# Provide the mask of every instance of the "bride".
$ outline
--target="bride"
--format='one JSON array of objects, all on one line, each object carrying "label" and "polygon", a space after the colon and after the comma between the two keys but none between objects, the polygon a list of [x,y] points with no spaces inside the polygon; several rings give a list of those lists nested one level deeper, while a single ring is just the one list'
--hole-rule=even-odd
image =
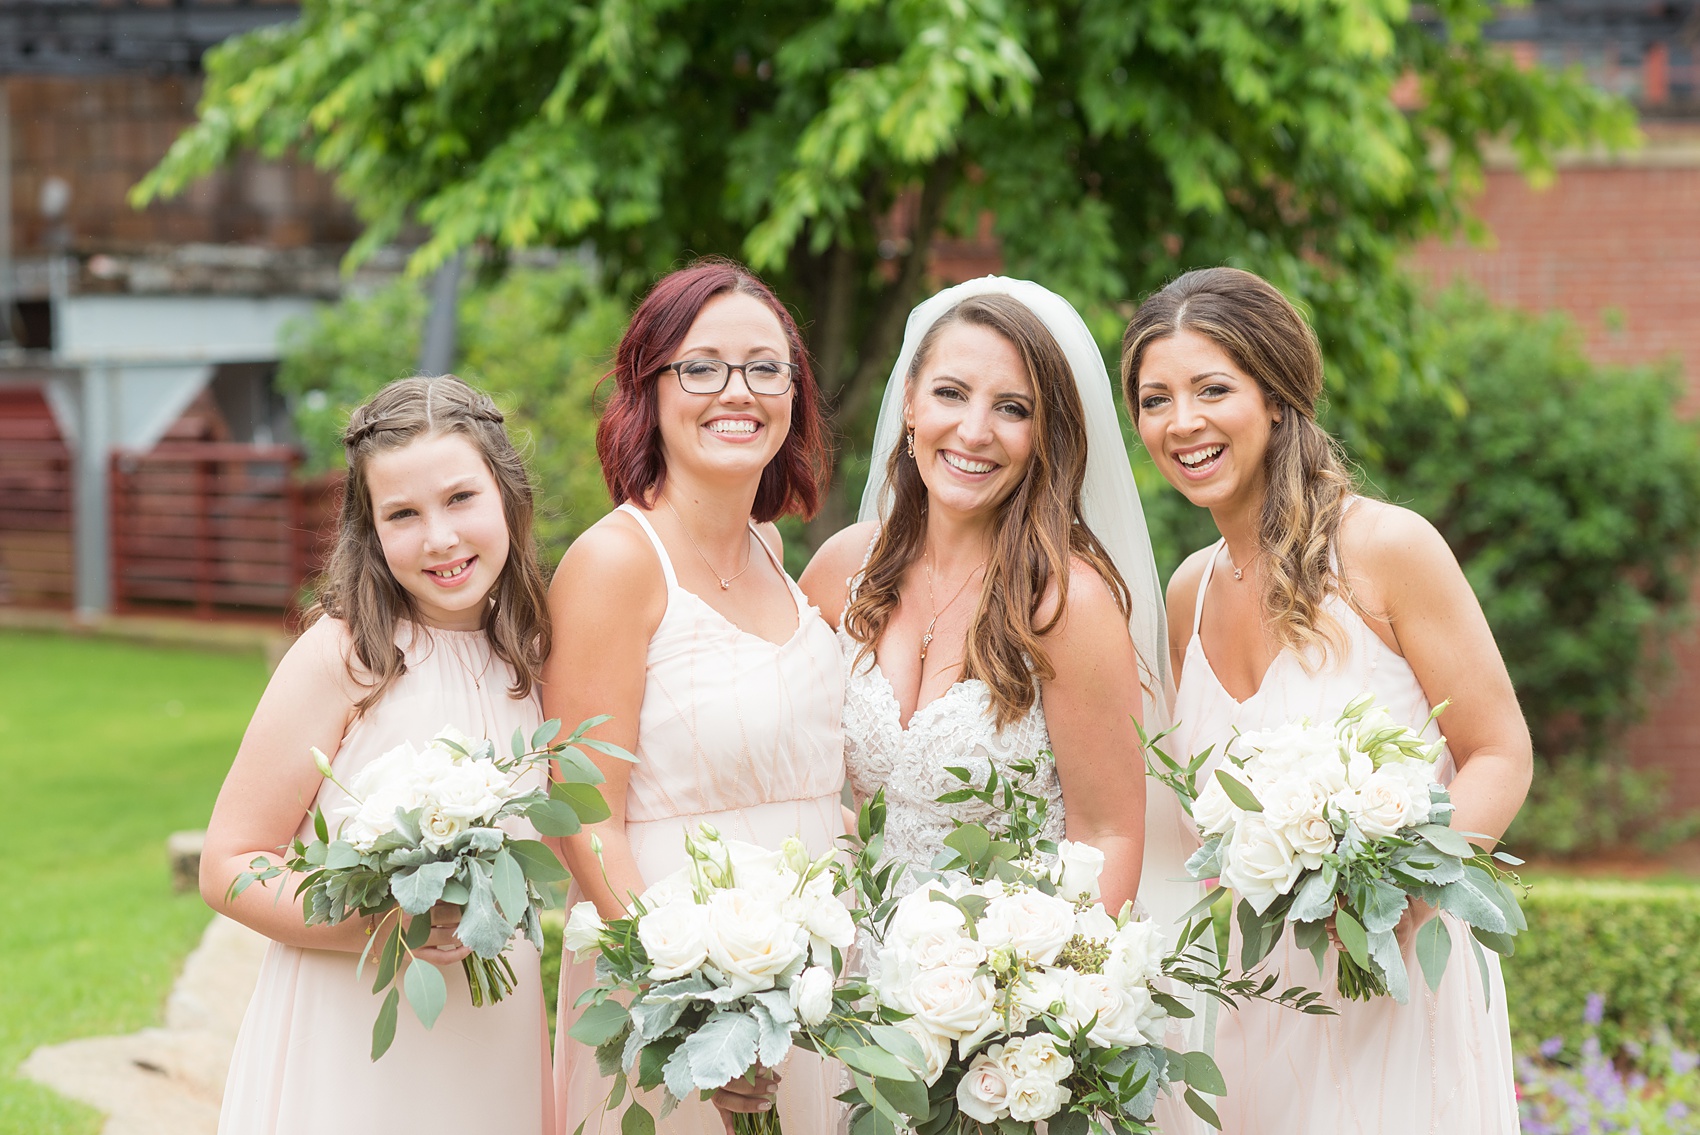
[{"label": "bride", "polygon": [[1112,913],[1131,899],[1169,928],[1197,897],[1182,868],[1192,843],[1170,792],[1147,790],[1135,720],[1158,729],[1166,717],[1167,654],[1161,593],[1103,359],[1081,318],[1060,296],[1030,282],[988,276],[943,291],[914,309],[885,395],[860,520],[821,546],[800,583],[838,633],[848,667],[844,716],[846,769],[857,803],[885,788],[887,854],[924,869],[942,849],[955,820],[985,819],[978,801],[942,806],[936,798],[961,785],[946,767],[966,767],[981,784],[990,769],[1049,752],[1034,790],[1048,801],[1046,838],[1086,842],[1103,851],[1102,900]]}]

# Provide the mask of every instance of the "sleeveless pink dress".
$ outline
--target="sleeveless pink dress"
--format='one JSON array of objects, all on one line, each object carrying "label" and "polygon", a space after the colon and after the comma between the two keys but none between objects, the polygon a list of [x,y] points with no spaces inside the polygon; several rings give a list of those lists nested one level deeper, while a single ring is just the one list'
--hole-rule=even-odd
[{"label": "sleeveless pink dress", "polygon": [[[1257,1001],[1221,1014],[1214,1051],[1229,1090],[1219,1107],[1225,1135],[1505,1135],[1519,1130],[1505,991],[1498,956],[1489,951],[1487,1001],[1479,966],[1467,945],[1468,929],[1446,913],[1455,946],[1439,991],[1431,992],[1411,948],[1405,954],[1412,996],[1404,1006],[1389,998],[1350,1002],[1334,993],[1335,969],[1332,952],[1321,974],[1309,952],[1295,948],[1289,931],[1263,965],[1283,978],[1280,985],[1299,984],[1322,991],[1339,1016],[1306,1015]],[[1348,648],[1309,674],[1290,650],[1276,656],[1256,693],[1239,703],[1221,686],[1204,651],[1198,629],[1220,542],[1203,576],[1178,689],[1171,754],[1192,754],[1214,744],[1219,755],[1239,731],[1270,729],[1300,717],[1331,722],[1349,702],[1368,692],[1397,720],[1414,727],[1426,720],[1432,705],[1406,660],[1390,649],[1342,598],[1331,594],[1324,606],[1343,628]],[[1442,757],[1439,779],[1446,784],[1456,770],[1449,752]],[[1437,740],[1441,731],[1431,722],[1424,735]],[[1238,958],[1237,926],[1231,956]]]},{"label": "sleeveless pink dress", "polygon": [[[708,820],[726,837],[773,848],[794,834],[817,856],[831,849],[843,829],[840,795],[843,779],[843,670],[835,635],[787,575],[799,622],[790,640],[778,645],[740,629],[692,592],[681,588],[665,548],[642,513],[622,505],[641,525],[655,548],[667,584],[667,607],[649,643],[645,687],[628,793],[626,833],[643,878],[651,883],[686,865],[684,835]],[[603,1110],[613,1082],[599,1074],[593,1050],[568,1036],[577,997],[594,984],[594,960],[576,963],[564,958],[557,1025],[555,1071],[560,1131],[571,1135],[583,1121],[586,1135],[618,1133],[624,1106]],[[795,1049],[783,1064],[777,1104],[785,1135],[825,1135],[836,1130],[844,1108],[834,1098],[840,1089],[840,1069]],[[721,1135],[723,1128],[715,1107],[692,1096],[658,1125],[668,1135]],[[659,1090],[639,1095],[652,1115],[659,1115]],[[783,568],[758,535],[756,540],[783,576]],[[567,908],[583,897],[574,887]]]},{"label": "sleeveless pink dress", "polygon": [[[233,1052],[220,1118],[219,1135],[365,1135],[385,1131],[488,1131],[535,1135],[554,1129],[547,1028],[537,951],[520,938],[508,951],[519,982],[501,1003],[474,1009],[460,964],[441,968],[448,987],[447,1003],[432,1030],[426,1031],[406,1005],[401,1006],[393,1045],[379,1061],[370,1060],[371,1030],[382,1000],[372,993],[373,969],[356,981],[357,956],[349,952],[305,949],[273,942],[268,949]],[[362,766],[405,741],[421,747],[447,723],[504,748],[516,727],[530,733],[542,722],[538,696],[509,697],[514,672],[492,650],[484,631],[447,631],[403,622],[396,635],[408,667],[381,699],[347,730],[332,765],[345,785]],[[313,802],[329,814],[349,798],[327,780]],[[310,815],[297,834],[311,839]]]}]

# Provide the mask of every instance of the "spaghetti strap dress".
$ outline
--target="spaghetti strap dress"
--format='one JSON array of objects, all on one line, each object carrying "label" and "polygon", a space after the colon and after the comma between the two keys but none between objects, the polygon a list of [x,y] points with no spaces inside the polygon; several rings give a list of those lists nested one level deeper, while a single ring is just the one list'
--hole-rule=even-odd
[{"label": "spaghetti strap dress", "polygon": [[[680,587],[668,553],[643,513],[625,504],[653,545],[666,581],[667,606],[648,646],[644,692],[628,790],[626,834],[643,879],[653,883],[687,864],[683,837],[707,820],[726,837],[776,849],[788,837],[797,835],[816,857],[833,848],[844,827],[840,796],[844,776],[842,723],[844,679],[837,639],[794,582],[785,576],[798,616],[791,638],[778,644],[740,629],[694,593]],[[613,1081],[600,1075],[592,1049],[568,1036],[578,997],[595,983],[594,960],[575,963],[569,955],[563,962],[557,1025],[555,1071],[560,1131],[570,1135],[583,1123],[585,1135],[615,1135],[625,1107],[603,1110]],[[837,1130],[841,1116],[839,1070],[810,1053],[795,1049],[782,1065],[776,1106],[786,1135],[826,1135]],[[723,1125],[713,1104],[692,1096],[657,1125],[667,1135],[722,1135]],[[658,1114],[659,1090],[638,1094],[652,1114]],[[782,575],[783,565],[752,528],[752,537]],[[567,908],[584,897],[574,887]]]},{"label": "spaghetti strap dress", "polygon": [[[373,969],[357,979],[357,954],[270,943],[236,1042],[221,1109],[219,1135],[364,1135],[384,1131],[466,1130],[540,1135],[554,1129],[545,1002],[536,950],[519,938],[508,949],[518,982],[504,1001],[474,1009],[461,965],[440,968],[448,989],[446,1005],[430,1031],[403,1005],[391,1049],[377,1062],[370,1059],[371,1033],[382,999],[372,992]],[[484,631],[449,631],[403,621],[396,636],[407,668],[378,701],[348,729],[332,762],[338,780],[347,785],[364,765],[405,742],[421,749],[446,724],[504,747],[517,727],[529,735],[542,721],[537,694],[512,698],[513,669],[494,652]],[[349,799],[336,784],[326,780],[312,804],[330,814]],[[310,813],[296,834],[312,839]]]},{"label": "spaghetti strap dress", "polygon": [[[1333,951],[1320,973],[1311,954],[1295,946],[1289,929],[1263,966],[1282,975],[1278,987],[1297,984],[1320,990],[1338,1016],[1308,1015],[1256,1001],[1220,1015],[1214,1052],[1229,1089],[1219,1108],[1225,1135],[1502,1135],[1519,1130],[1505,990],[1498,955],[1487,951],[1486,979],[1464,944],[1469,929],[1443,912],[1457,945],[1438,991],[1430,991],[1411,946],[1405,956],[1411,994],[1406,1005],[1384,996],[1362,1003],[1337,996]],[[1324,606],[1343,630],[1346,647],[1308,671],[1289,649],[1276,656],[1258,689],[1242,703],[1226,693],[1206,656],[1198,631],[1220,542],[1204,571],[1177,694],[1172,753],[1196,753],[1214,744],[1213,769],[1238,732],[1269,729],[1304,716],[1315,722],[1331,722],[1352,700],[1369,693],[1398,721],[1415,729],[1427,720],[1432,705],[1407,661],[1387,646],[1345,599],[1331,593]],[[1448,751],[1437,768],[1441,783],[1449,782],[1456,768]],[[1428,741],[1439,740],[1441,730],[1431,721],[1423,731]],[[1239,951],[1237,927],[1231,955]]]}]

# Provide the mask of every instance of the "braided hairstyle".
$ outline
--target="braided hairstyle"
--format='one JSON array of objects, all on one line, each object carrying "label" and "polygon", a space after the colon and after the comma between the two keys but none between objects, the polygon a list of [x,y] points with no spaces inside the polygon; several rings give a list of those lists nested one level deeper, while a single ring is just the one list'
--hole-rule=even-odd
[{"label": "braided hairstyle", "polygon": [[388,567],[378,534],[368,480],[368,467],[374,454],[396,450],[418,439],[459,433],[481,454],[498,487],[510,541],[509,555],[489,596],[482,623],[494,652],[514,669],[513,698],[527,697],[537,685],[551,644],[545,584],[539,563],[534,529],[534,493],[525,466],[504,427],[504,416],[492,400],[456,377],[447,375],[435,378],[413,377],[391,382],[353,411],[343,437],[347,467],[335,546],[306,619],[309,624],[325,614],[344,621],[353,645],[350,671],[368,690],[355,707],[363,714],[406,669],[403,650],[395,643],[398,622],[418,618],[414,602]]}]

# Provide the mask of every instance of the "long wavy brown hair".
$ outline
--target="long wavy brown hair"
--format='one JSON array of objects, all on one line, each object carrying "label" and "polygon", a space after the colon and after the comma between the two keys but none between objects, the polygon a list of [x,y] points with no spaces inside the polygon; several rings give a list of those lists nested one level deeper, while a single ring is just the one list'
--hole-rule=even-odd
[{"label": "long wavy brown hair", "polygon": [[1322,606],[1325,598],[1343,587],[1335,571],[1339,530],[1345,502],[1356,489],[1347,459],[1337,443],[1315,420],[1324,380],[1322,356],[1313,329],[1281,292],[1254,273],[1218,266],[1185,273],[1140,305],[1123,336],[1121,372],[1123,391],[1131,416],[1139,418],[1138,375],[1147,348],[1185,329],[1211,340],[1284,411],[1273,427],[1265,457],[1266,493],[1259,521],[1259,550],[1266,557],[1262,601],[1269,631],[1280,645],[1294,649],[1308,667],[1308,647],[1341,648],[1340,628]]},{"label": "long wavy brown hair", "polygon": [[535,541],[533,488],[523,462],[504,427],[504,416],[491,399],[452,375],[435,378],[414,377],[393,381],[353,411],[343,438],[347,463],[335,547],[320,583],[319,596],[304,618],[308,625],[325,615],[344,621],[353,646],[350,672],[367,690],[356,706],[357,714],[371,708],[406,669],[404,653],[396,643],[397,624],[403,619],[417,620],[416,605],[388,567],[378,535],[368,481],[368,467],[374,455],[397,449],[419,439],[451,434],[463,435],[482,455],[498,486],[510,542],[508,557],[491,592],[481,623],[494,651],[516,673],[510,696],[524,698],[538,685],[551,640],[544,582]]},{"label": "long wavy brown hair", "polygon": [[[1088,460],[1084,412],[1067,358],[1041,319],[1016,299],[996,294],[967,298],[938,319],[920,341],[906,377],[909,397],[941,334],[950,326],[964,323],[993,331],[1018,348],[1034,386],[1033,449],[1024,478],[997,508],[993,542],[968,635],[961,677],[982,679],[989,687],[997,728],[1005,728],[1030,710],[1043,683],[1055,675],[1041,639],[1058,625],[1066,610],[1071,557],[1089,564],[1109,585],[1125,619],[1129,609],[1129,590],[1105,550],[1081,517],[1080,498]],[[861,645],[857,663],[872,652],[899,606],[902,580],[924,551],[929,497],[915,462],[899,444],[889,457],[887,474],[895,498],[843,620],[847,633]],[[1053,612],[1041,621],[1040,607],[1053,582],[1058,596]]]}]

